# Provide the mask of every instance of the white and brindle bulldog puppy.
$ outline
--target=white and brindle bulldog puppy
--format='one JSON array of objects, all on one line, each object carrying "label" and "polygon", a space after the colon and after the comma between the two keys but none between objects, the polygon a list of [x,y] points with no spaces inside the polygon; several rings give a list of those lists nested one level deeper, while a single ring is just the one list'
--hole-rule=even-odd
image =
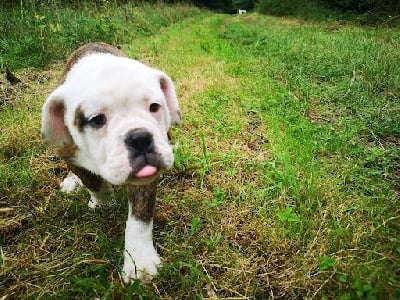
[{"label": "white and brindle bulldog puppy", "polygon": [[152,238],[153,220],[158,175],[162,170],[170,168],[173,164],[173,151],[169,142],[168,133],[171,126],[180,123],[180,112],[173,82],[166,74],[127,57],[118,49],[104,43],[90,43],[76,50],[70,57],[58,86],[47,98],[42,110],[42,137],[47,143],[56,147],[58,156],[65,160],[71,172],[60,186],[63,191],[70,192],[82,184],[89,190],[91,197],[88,205],[93,208],[104,198],[108,184],[117,185],[126,185],[129,193],[129,210],[125,233],[124,264],[122,274],[124,282],[128,284],[137,278],[150,277],[156,274],[160,259],[154,247]]}]

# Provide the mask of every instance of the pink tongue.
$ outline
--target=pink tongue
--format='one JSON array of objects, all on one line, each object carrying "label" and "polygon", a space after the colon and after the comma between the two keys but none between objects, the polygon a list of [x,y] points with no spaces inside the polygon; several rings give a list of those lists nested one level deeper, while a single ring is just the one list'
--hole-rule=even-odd
[{"label": "pink tongue", "polygon": [[149,165],[147,165],[145,166],[135,174],[135,177],[138,178],[142,178],[149,177],[153,175],[157,172],[157,168],[153,166]]}]

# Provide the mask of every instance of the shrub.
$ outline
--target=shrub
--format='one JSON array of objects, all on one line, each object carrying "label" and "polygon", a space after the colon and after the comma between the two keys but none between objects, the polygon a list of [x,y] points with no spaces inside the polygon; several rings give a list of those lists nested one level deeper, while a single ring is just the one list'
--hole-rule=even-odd
[{"label": "shrub", "polygon": [[295,11],[298,3],[290,0],[260,0],[257,4],[257,10],[261,13],[267,13],[280,16],[286,15],[290,15],[294,14]]},{"label": "shrub", "polygon": [[383,24],[389,26],[396,26],[398,23],[398,16],[400,13],[400,1],[388,0],[300,0],[259,0],[256,6],[256,10],[261,13],[282,16],[294,15],[306,19],[321,20],[332,19],[339,19],[352,20],[362,25],[370,25]]},{"label": "shrub", "polygon": [[393,0],[323,0],[333,8],[338,9],[342,11],[351,11],[355,12],[362,13],[369,11],[374,11],[378,13],[391,12],[395,12],[400,13],[400,2]]}]

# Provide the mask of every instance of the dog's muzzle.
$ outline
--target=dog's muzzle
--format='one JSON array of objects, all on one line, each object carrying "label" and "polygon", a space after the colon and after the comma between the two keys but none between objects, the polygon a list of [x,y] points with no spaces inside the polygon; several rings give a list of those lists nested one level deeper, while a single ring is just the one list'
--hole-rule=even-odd
[{"label": "dog's muzzle", "polygon": [[135,129],[128,132],[124,141],[129,153],[129,159],[132,170],[130,178],[137,178],[139,179],[150,178],[156,175],[158,171],[161,166],[160,157],[155,151],[153,135],[145,129]]}]

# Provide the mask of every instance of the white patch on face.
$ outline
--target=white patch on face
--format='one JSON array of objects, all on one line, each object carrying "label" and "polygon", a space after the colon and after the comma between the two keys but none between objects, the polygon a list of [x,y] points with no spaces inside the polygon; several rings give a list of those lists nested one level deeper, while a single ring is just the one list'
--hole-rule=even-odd
[{"label": "white patch on face", "polygon": [[130,211],[126,225],[125,238],[124,263],[122,273],[123,279],[126,284],[130,283],[135,279],[150,279],[157,274],[157,268],[161,262],[159,257],[154,247],[152,238],[153,220],[147,223],[139,220],[132,216]]},{"label": "white patch on face", "polygon": [[[79,151],[75,160],[76,164],[85,168],[100,176],[112,184],[123,184],[128,180],[134,182],[142,182],[132,177],[132,162],[129,158],[129,152],[125,142],[128,132],[137,129],[142,129],[151,134],[154,144],[154,152],[158,158],[156,168],[163,169],[171,167],[173,163],[173,153],[167,137],[167,132],[171,124],[170,116],[164,93],[160,87],[160,72],[131,59],[105,54],[95,54],[83,58],[71,69],[64,84],[66,109],[65,123]],[[95,128],[89,124],[77,128],[77,110],[83,114],[83,119],[88,120],[100,114],[104,115],[106,119],[105,125],[99,128]],[[155,111],[149,107],[155,103],[160,106],[160,110]]]}]

